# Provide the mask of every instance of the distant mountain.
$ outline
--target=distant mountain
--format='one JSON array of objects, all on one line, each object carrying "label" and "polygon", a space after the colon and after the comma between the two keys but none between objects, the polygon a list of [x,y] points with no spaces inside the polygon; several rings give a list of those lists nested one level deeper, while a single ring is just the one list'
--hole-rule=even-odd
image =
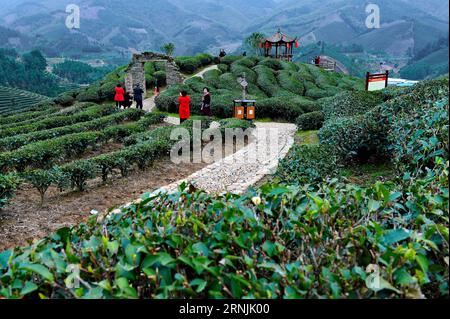
[{"label": "distant mountain", "polygon": [[432,5],[436,0],[409,1],[403,0],[380,0],[375,3],[380,7],[381,29],[369,29],[364,25],[368,14],[365,10],[368,2],[359,0],[335,0],[321,1],[320,5],[315,1],[310,0],[300,1],[288,0],[284,2],[285,9],[247,28],[247,34],[257,29],[268,33],[277,28],[281,28],[286,32],[300,37],[303,44],[308,44],[323,41],[334,44],[354,44],[361,45],[367,50],[385,51],[389,53],[402,55],[411,54],[420,50],[430,42],[435,41],[448,33],[448,1],[440,0],[442,10],[446,8],[447,16],[446,20],[422,10],[426,2]]},{"label": "distant mountain", "polygon": [[[223,5],[221,1],[191,0],[188,4],[181,0],[137,0],[126,2],[119,0],[84,0],[78,1],[31,0],[27,1],[19,1],[13,9],[10,4],[6,9],[0,9],[0,25],[27,34],[42,38],[42,41],[36,41],[35,45],[48,54],[63,52],[67,54],[107,51],[130,52],[144,50],[157,50],[166,42],[175,42],[177,54],[190,54],[207,51],[216,51],[222,47],[232,50],[241,44],[242,39],[241,30],[252,22],[254,18],[267,13],[276,3],[270,0],[242,2],[237,0],[229,0]],[[77,3],[81,9],[81,29],[69,31],[65,26],[65,8],[68,3]]]},{"label": "distant mountain", "polygon": [[[322,41],[332,45],[360,46],[369,54],[380,52],[406,60],[413,58],[416,54],[448,33],[449,22],[448,13],[449,3],[445,0],[377,0],[381,13],[381,29],[368,29],[365,25],[367,0],[260,0],[132,0],[0,0],[0,34],[1,46],[13,47],[19,50],[38,48],[50,56],[82,57],[103,58],[120,64],[128,60],[132,52],[148,50],[157,51],[165,42],[173,42],[176,46],[176,55],[189,55],[201,52],[217,53],[220,48],[224,48],[229,52],[239,52],[244,38],[252,32],[259,31],[269,34],[275,33],[279,27],[286,33],[299,36],[303,47]],[[77,30],[68,30],[65,25],[65,6],[70,3],[78,4],[81,9],[81,28]]]}]

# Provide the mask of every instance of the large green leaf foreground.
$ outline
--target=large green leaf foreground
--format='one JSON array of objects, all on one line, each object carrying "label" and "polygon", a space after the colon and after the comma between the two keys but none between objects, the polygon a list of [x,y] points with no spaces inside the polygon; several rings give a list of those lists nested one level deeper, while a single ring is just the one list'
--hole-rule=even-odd
[{"label": "large green leaf foreground", "polygon": [[0,296],[8,298],[219,298],[397,298],[438,297],[448,295],[448,163],[437,157],[435,169],[424,178],[407,181],[403,186],[379,183],[366,189],[332,180],[329,186],[265,186],[244,196],[212,197],[202,192],[190,193],[184,190],[174,194],[144,194],[141,200],[113,212],[107,217],[93,217],[89,222],[71,229],[62,229],[50,238],[36,242],[33,246],[0,253]]}]

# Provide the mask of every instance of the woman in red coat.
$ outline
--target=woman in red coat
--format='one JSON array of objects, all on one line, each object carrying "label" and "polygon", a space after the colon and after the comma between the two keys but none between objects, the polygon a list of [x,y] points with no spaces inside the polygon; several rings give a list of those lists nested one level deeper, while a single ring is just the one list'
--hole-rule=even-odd
[{"label": "woman in red coat", "polygon": [[182,91],[180,94],[179,101],[179,111],[180,123],[182,123],[190,118],[190,101],[191,101],[186,91]]},{"label": "woman in red coat", "polygon": [[123,102],[124,102],[125,98],[124,99],[125,91],[119,83],[115,89],[115,95],[114,100],[116,103],[116,107],[120,109]]}]

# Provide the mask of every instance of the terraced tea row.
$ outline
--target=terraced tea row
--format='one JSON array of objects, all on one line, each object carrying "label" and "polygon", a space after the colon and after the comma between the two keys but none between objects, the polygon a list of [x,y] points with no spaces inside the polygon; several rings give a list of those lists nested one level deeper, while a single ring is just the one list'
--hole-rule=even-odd
[{"label": "terraced tea row", "polygon": [[0,86],[0,115],[8,115],[24,111],[30,108],[34,108],[38,104],[46,102],[49,102],[49,98],[38,94],[14,88]]},{"label": "terraced tea row", "polygon": [[[0,171],[6,172],[14,170],[22,172],[29,168],[50,168],[52,165],[70,160],[81,156],[90,147],[98,147],[111,141],[121,141],[124,137],[147,130],[150,125],[162,122],[163,117],[158,115],[151,115],[135,123],[112,126],[106,128],[102,130],[72,134],[52,139],[29,144],[17,150],[9,152],[4,152],[0,154]],[[138,110],[130,110],[126,115],[125,120],[135,121],[143,116],[145,112]]]}]

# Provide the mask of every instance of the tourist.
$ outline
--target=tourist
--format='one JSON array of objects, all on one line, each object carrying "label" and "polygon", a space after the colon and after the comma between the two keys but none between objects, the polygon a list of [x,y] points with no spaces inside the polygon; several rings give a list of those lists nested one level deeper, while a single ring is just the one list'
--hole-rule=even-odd
[{"label": "tourist", "polygon": [[123,105],[124,109],[127,109],[131,107],[132,105],[132,99],[133,99],[130,93],[128,92],[126,92],[124,96],[124,101],[122,105]]},{"label": "tourist", "polygon": [[125,92],[120,83],[119,83],[115,89],[115,94],[114,101],[116,102],[116,106],[119,110],[120,109],[122,104],[124,101],[124,96]]},{"label": "tourist", "polygon": [[202,115],[205,116],[211,117],[212,116],[211,105],[211,96],[209,88],[205,87],[203,91],[202,105],[201,108]]},{"label": "tourist", "polygon": [[184,91],[181,91],[179,99],[179,110],[180,124],[184,122],[190,118],[190,102],[191,100],[187,92],[183,90]]},{"label": "tourist", "polygon": [[221,49],[219,56],[219,58],[223,58],[227,55],[224,49]]},{"label": "tourist", "polygon": [[143,97],[144,91],[140,86],[140,84],[136,84],[136,85],[133,91],[134,96],[134,100],[136,103],[136,108],[142,110],[143,108]]}]

